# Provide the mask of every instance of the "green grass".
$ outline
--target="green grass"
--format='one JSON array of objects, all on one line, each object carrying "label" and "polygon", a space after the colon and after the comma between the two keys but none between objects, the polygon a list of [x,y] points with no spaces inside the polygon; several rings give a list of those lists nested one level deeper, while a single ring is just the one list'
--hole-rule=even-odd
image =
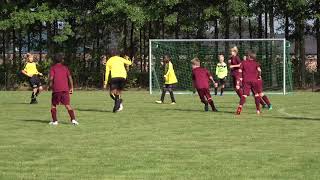
[{"label": "green grass", "polygon": [[229,95],[214,98],[220,113],[202,112],[203,108],[197,96],[189,95],[177,95],[177,105],[166,104],[158,105],[154,103],[158,96],[151,96],[143,92],[124,92],[124,111],[116,114],[111,113],[112,102],[105,92],[99,91],[91,92],[76,92],[71,99],[80,123],[78,127],[70,126],[68,115],[63,107],[58,107],[60,123],[56,128],[48,125],[50,118],[50,93],[45,93],[40,96],[39,105],[28,105],[30,92],[0,92],[0,179],[59,179],[63,180],[82,179],[233,179],[320,179],[320,94],[304,93],[298,93],[286,96],[276,95],[270,97],[274,107],[272,111],[265,110],[261,116],[256,116],[252,97],[248,98],[243,114],[239,116],[234,115],[238,100],[236,96]]}]

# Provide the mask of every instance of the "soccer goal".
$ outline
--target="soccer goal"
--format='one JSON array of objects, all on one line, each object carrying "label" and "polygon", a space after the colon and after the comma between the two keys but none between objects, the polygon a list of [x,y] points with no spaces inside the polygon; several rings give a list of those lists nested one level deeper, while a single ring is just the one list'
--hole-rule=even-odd
[{"label": "soccer goal", "polygon": [[[192,86],[191,67],[190,60],[196,57],[200,58],[202,66],[208,68],[210,72],[214,75],[215,69],[218,62],[218,54],[222,52],[225,56],[225,62],[228,63],[229,57],[229,49],[234,46],[237,46],[239,50],[239,56],[242,59],[248,49],[254,50],[257,54],[257,58],[262,67],[262,75],[264,82],[264,91],[275,94],[286,94],[292,91],[292,73],[289,52],[290,44],[284,39],[151,39],[149,42],[149,56],[150,80],[149,82],[150,94],[159,93],[163,84],[163,77],[164,69],[161,63],[164,55],[170,55],[179,82],[176,85],[176,92],[185,94],[194,92]],[[226,86],[226,90],[233,92],[232,85],[232,78],[228,74]]]}]

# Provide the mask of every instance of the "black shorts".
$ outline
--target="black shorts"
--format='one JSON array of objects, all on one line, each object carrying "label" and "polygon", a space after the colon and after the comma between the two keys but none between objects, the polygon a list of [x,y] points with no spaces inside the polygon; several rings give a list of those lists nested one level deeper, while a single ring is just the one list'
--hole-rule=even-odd
[{"label": "black shorts", "polygon": [[175,84],[164,84],[163,87],[165,89],[174,89],[175,88]]},{"label": "black shorts", "polygon": [[222,78],[224,79],[217,78],[216,80],[215,78],[215,82],[219,84],[220,85],[225,85],[226,82],[226,78]]},{"label": "black shorts", "polygon": [[126,82],[126,79],[124,78],[112,78],[110,81],[110,90],[115,90],[115,89],[119,90],[123,90],[125,86]]},{"label": "black shorts", "polygon": [[31,77],[30,77],[29,81],[31,88],[38,88],[42,85],[41,82],[40,78],[36,75],[35,75]]}]

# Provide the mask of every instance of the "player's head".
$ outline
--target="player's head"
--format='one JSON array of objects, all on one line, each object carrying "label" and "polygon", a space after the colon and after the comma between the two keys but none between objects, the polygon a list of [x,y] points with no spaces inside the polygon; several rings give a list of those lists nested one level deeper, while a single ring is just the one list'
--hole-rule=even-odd
[{"label": "player's head", "polygon": [[26,57],[27,62],[31,62],[30,63],[34,61],[33,55],[31,53],[28,53],[27,52]]},{"label": "player's head", "polygon": [[243,61],[247,60],[247,56],[245,56],[247,55],[243,56]]},{"label": "player's head", "polygon": [[224,54],[220,53],[218,56],[219,62],[222,63],[224,62]]},{"label": "player's head", "polygon": [[236,56],[238,53],[238,48],[235,46],[230,49],[230,53],[232,56]]},{"label": "player's head", "polygon": [[191,60],[192,68],[200,67],[201,62],[199,58],[195,58]]},{"label": "player's head", "polygon": [[246,54],[247,54],[247,58],[251,60],[256,60],[256,53],[252,50],[248,50]]},{"label": "player's head", "polygon": [[100,59],[101,64],[106,65],[107,57],[106,55],[102,55]]},{"label": "player's head", "polygon": [[169,63],[171,58],[170,57],[169,55],[165,55],[163,58],[163,62],[165,63]]},{"label": "player's head", "polygon": [[54,55],[54,62],[55,64],[59,63],[63,63],[64,61],[64,57],[63,53],[58,53]]}]

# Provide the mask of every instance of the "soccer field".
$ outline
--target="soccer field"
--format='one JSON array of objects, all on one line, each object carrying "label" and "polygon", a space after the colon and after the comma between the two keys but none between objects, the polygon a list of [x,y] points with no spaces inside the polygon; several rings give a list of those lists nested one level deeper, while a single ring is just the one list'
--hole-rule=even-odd
[{"label": "soccer field", "polygon": [[234,115],[239,99],[233,95],[213,98],[220,112],[203,112],[203,107],[196,95],[176,95],[177,105],[164,104],[158,105],[153,102],[160,97],[142,92],[134,92],[128,91],[124,93],[124,111],[116,114],[111,113],[113,104],[106,92],[99,91],[85,92],[76,91],[72,98],[72,103],[75,109],[80,125],[76,127],[71,125],[66,111],[63,106],[58,108],[58,117],[60,124],[56,127],[49,126],[50,117],[50,93],[41,94],[38,105],[28,105],[31,92],[0,92],[0,179],[59,179],[63,180],[78,179],[260,179],[320,179],[320,94],[312,93],[295,93],[287,96],[277,95],[269,96],[274,108],[270,111],[264,110],[261,116],[256,115],[252,97],[248,98],[247,103],[241,116]]}]

